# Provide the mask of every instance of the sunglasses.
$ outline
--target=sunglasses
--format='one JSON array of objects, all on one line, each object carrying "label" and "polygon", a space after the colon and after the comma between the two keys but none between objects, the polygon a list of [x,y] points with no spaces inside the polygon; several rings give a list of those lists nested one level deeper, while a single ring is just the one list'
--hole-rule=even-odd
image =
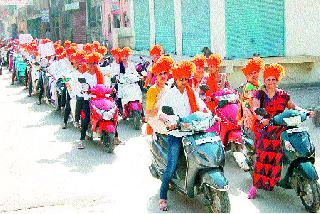
[{"label": "sunglasses", "polygon": [[190,78],[179,78],[178,80],[182,82],[184,81],[188,82]]},{"label": "sunglasses", "polygon": [[162,72],[157,75],[161,76],[167,76],[168,74],[168,72]]}]

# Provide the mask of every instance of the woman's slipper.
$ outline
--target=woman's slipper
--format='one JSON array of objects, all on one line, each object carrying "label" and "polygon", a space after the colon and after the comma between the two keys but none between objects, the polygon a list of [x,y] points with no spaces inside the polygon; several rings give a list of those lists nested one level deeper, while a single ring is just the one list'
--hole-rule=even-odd
[{"label": "woman's slipper", "polygon": [[256,196],[256,192],[257,190],[255,186],[252,186],[249,192],[248,193],[248,199],[254,199]]},{"label": "woman's slipper", "polygon": [[159,207],[160,211],[168,211],[167,201],[163,199],[160,199],[159,202]]}]

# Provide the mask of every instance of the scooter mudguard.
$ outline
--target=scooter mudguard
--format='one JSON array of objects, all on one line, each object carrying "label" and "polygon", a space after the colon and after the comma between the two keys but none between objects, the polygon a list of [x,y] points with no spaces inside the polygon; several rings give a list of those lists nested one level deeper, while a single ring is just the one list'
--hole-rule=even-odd
[{"label": "scooter mudguard", "polygon": [[128,108],[133,111],[136,110],[137,111],[141,111],[142,109],[142,107],[140,103],[138,102],[131,102],[127,105],[129,105]]},{"label": "scooter mudguard", "polygon": [[314,166],[311,162],[303,162],[298,165],[299,172],[300,171],[302,176],[305,178],[309,180],[315,181],[319,179],[317,172]]},{"label": "scooter mudguard", "polygon": [[211,170],[206,172],[203,174],[201,179],[202,185],[207,185],[217,190],[223,191],[227,191],[228,189],[228,180],[225,178],[224,174],[221,169],[217,168]]},{"label": "scooter mudguard", "polygon": [[242,135],[242,134],[241,130],[235,130],[231,131],[228,135],[228,142],[232,142],[231,141],[236,143],[237,144],[243,144]]},{"label": "scooter mudguard", "polygon": [[101,135],[103,130],[104,131],[105,131],[109,133],[114,133],[116,132],[116,128],[113,122],[111,121],[101,121],[101,123],[100,121],[98,125],[99,127],[99,131]]}]

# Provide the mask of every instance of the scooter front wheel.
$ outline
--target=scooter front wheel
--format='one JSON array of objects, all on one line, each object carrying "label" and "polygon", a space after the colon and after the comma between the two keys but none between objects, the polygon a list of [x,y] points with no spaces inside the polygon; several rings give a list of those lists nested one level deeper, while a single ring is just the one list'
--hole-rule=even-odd
[{"label": "scooter front wheel", "polygon": [[112,153],[115,147],[115,135],[114,133],[110,133],[105,131],[102,132],[101,140],[104,146],[104,150],[108,153]]},{"label": "scooter front wheel", "polygon": [[230,202],[229,198],[228,193],[227,191],[219,191],[210,187],[208,187],[209,191],[206,193],[211,195],[206,196],[211,199],[211,203],[209,206],[210,211],[214,213],[229,213],[231,208],[230,206]]},{"label": "scooter front wheel", "polygon": [[300,181],[298,185],[300,189],[300,198],[302,202],[302,203],[307,211],[310,212],[314,213],[318,211],[320,207],[320,187],[317,181],[311,181],[304,179]]},{"label": "scooter front wheel", "polygon": [[135,110],[133,112],[133,125],[135,130],[140,130],[142,125],[141,117],[141,113],[139,111]]}]

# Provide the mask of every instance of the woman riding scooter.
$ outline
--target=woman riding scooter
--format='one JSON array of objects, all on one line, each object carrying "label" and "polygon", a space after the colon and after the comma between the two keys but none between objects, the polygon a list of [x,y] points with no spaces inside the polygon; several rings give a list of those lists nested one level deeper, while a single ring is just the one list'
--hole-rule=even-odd
[{"label": "woman riding scooter", "polygon": [[[205,103],[199,98],[199,94],[190,87],[188,83],[192,73],[195,71],[196,67],[193,62],[185,61],[181,61],[172,71],[173,77],[175,82],[172,88],[168,89],[159,102],[160,110],[164,106],[168,106],[172,108],[174,112],[182,118],[187,116],[197,111],[202,111],[207,110]],[[168,134],[168,141],[168,158],[167,165],[163,176],[160,191],[160,196],[159,205],[161,211],[168,211],[167,200],[167,193],[169,188],[169,184],[172,177],[174,173],[176,168],[179,155],[180,149],[182,145],[182,137],[172,135]],[[167,123],[165,114],[161,113],[160,112],[159,117],[166,123]],[[170,130],[174,129],[177,125],[171,125],[167,128]]]},{"label": "woman riding scooter", "polygon": [[148,135],[152,135],[157,129],[153,130],[152,127],[156,123],[158,111],[159,110],[158,105],[158,101],[168,88],[166,85],[168,78],[170,72],[173,67],[175,62],[174,61],[171,57],[167,56],[162,56],[153,67],[151,71],[153,75],[155,75],[157,80],[155,84],[149,88],[146,94],[146,113],[148,120],[146,131]]},{"label": "woman riding scooter", "polygon": [[[251,199],[255,198],[257,189],[263,189],[271,191],[281,178],[282,158],[283,155],[281,150],[282,146],[280,140],[280,135],[284,129],[280,126],[274,126],[269,124],[269,119],[281,113],[287,108],[302,111],[307,111],[295,105],[291,99],[288,93],[278,87],[278,83],[283,77],[285,72],[283,67],[278,64],[271,64],[270,66],[266,66],[263,77],[265,86],[256,92],[253,101],[253,110],[259,108],[263,108],[266,110],[267,116],[263,117],[259,115],[255,115],[257,119],[255,123],[255,135],[256,161],[253,174],[253,185],[248,193],[248,198]],[[314,112],[309,112],[310,116],[314,117]]]}]

